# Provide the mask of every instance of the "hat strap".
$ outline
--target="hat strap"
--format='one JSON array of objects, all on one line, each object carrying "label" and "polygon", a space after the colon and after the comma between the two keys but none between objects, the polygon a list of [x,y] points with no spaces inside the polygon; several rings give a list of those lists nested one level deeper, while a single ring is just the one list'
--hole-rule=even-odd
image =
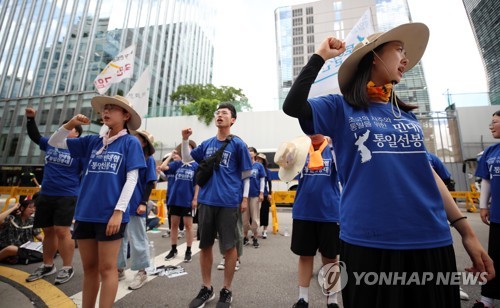
[{"label": "hat strap", "polygon": [[[397,118],[401,118],[401,111],[396,99],[396,94],[394,90],[393,90],[391,98],[391,108],[393,115]],[[394,105],[396,106],[398,113],[397,115],[394,110]]]}]

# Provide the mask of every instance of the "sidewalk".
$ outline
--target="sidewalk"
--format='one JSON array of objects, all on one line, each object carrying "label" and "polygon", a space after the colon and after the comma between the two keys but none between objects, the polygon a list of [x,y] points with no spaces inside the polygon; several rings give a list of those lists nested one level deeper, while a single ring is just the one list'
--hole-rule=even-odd
[{"label": "sidewalk", "polygon": [[2,306],[8,308],[8,307],[25,308],[34,308],[33,304],[27,296],[14,287],[0,280],[0,297],[2,300]]}]

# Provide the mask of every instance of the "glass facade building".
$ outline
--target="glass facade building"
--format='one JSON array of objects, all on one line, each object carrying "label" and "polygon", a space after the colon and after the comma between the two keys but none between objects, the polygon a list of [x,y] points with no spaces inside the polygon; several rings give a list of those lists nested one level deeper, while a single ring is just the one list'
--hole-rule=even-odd
[{"label": "glass facade building", "polygon": [[170,95],[181,84],[206,84],[212,82],[214,28],[213,23],[217,13],[208,0],[87,0],[83,1],[61,0],[38,1],[34,0],[0,1],[0,112],[2,116],[0,120],[1,133],[0,138],[0,164],[44,164],[37,145],[31,142],[26,133],[24,110],[29,105],[37,110],[36,120],[42,135],[50,135],[62,122],[77,113],[89,115],[94,120],[89,129],[94,132],[99,130],[98,116],[91,111],[90,100],[97,93],[92,81],[119,52],[132,44],[136,45],[133,77],[112,86],[107,94],[127,94],[147,66],[151,69],[152,75],[150,88],[148,116],[168,116],[180,114],[179,106],[170,101]]},{"label": "glass facade building", "polygon": [[500,25],[499,21],[500,1],[496,0],[463,0],[464,5],[481,55],[486,73],[490,101],[492,105],[500,105],[500,71],[499,67],[500,63]]},{"label": "glass facade building", "polygon": [[[385,31],[401,24],[412,21],[406,0],[354,0],[344,1],[322,0],[304,4],[278,8],[275,12],[277,47],[279,103],[280,109],[294,79],[319,45],[328,36],[334,36],[341,39],[345,39],[362,15],[369,8],[371,15],[375,32]],[[397,94],[404,101],[418,106],[418,113],[430,113],[430,103],[423,71],[420,63],[406,73],[403,79],[396,87]]]}]

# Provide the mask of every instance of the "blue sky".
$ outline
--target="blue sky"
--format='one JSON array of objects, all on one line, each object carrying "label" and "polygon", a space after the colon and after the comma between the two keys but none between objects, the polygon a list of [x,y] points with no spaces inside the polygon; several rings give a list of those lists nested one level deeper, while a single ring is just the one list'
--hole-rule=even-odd
[{"label": "blue sky", "polygon": [[[223,7],[223,15],[219,19],[214,66],[214,84],[231,86],[241,88],[247,96],[255,111],[276,110],[278,106],[277,99],[277,83],[274,11],[277,7],[312,1],[284,0],[218,0]],[[425,54],[422,59],[433,111],[443,111],[448,104],[447,89],[452,95],[452,100],[459,106],[478,104],[485,104],[483,95],[474,100],[466,99],[472,95],[457,95],[463,93],[487,92],[486,80],[482,62],[461,0],[408,0],[413,21],[426,23],[430,29],[430,40]]]}]

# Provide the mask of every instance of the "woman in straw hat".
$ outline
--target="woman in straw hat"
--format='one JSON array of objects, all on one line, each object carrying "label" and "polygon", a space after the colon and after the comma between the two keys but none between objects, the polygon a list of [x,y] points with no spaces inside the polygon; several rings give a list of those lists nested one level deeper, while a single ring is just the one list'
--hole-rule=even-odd
[{"label": "woman in straw hat", "polygon": [[87,161],[87,166],[81,185],[81,192],[79,196],[75,212],[75,226],[73,238],[77,239],[84,271],[82,307],[94,307],[101,282],[102,287],[100,293],[99,306],[104,307],[112,307],[114,302],[118,286],[117,262],[118,254],[129,216],[127,209],[136,185],[139,174],[138,170],[146,167],[144,156],[140,142],[128,131],[138,129],[141,124],[141,119],[126,98],[117,95],[112,97],[106,96],[97,96],[92,99],[91,103],[94,110],[100,114],[104,125],[100,135],[91,135],[79,138],[65,139],[70,131],[77,125],[87,125],[91,122],[85,115],[78,114],[56,131],[49,140],[50,145],[60,148],[68,148],[72,157],[81,157]]},{"label": "woman in straw hat", "polygon": [[147,206],[151,192],[156,182],[156,163],[154,157],[152,156],[155,152],[154,144],[154,137],[148,132],[144,130],[142,131],[135,131],[134,134],[140,142],[143,150],[146,167],[139,170],[138,181],[130,201],[129,212],[130,218],[121,246],[120,252],[118,256],[118,280],[126,279],[124,270],[126,266],[127,250],[128,243],[130,243],[131,270],[138,271],[127,288],[134,290],[141,288],[147,282],[147,277],[146,268],[154,265],[150,263],[151,258],[148,243],[149,243],[148,237],[146,231],[146,218]]},{"label": "woman in straw hat", "polygon": [[[466,270],[477,274],[482,279],[490,279],[495,275],[492,262],[455,203],[443,182],[433,171],[427,159],[422,129],[416,117],[411,111],[415,107],[402,102],[393,91],[393,86],[399,82],[407,71],[417,64],[423,54],[428,41],[429,31],[425,24],[409,22],[386,32],[371,35],[355,46],[353,52],[341,65],[338,76],[340,89],[343,95],[329,95],[307,99],[309,90],[325,61],[338,56],[346,50],[345,42],[332,37],[325,38],[295,81],[284,103],[283,110],[290,116],[298,118],[305,134],[320,133],[331,137],[336,154],[339,177],[343,185],[340,208],[341,242],[341,257],[350,278],[342,292],[344,307],[401,307],[406,305],[432,307],[460,307],[459,284],[437,282],[436,273],[452,274],[457,271],[450,229],[447,220],[462,235],[462,241],[472,261],[472,267]],[[372,273],[380,279],[371,284],[356,275]],[[393,279],[388,282],[381,279],[384,275],[395,274],[406,275],[406,279]],[[404,286],[414,274],[419,281],[410,286]],[[429,281],[425,280],[423,274],[433,274]]]}]

